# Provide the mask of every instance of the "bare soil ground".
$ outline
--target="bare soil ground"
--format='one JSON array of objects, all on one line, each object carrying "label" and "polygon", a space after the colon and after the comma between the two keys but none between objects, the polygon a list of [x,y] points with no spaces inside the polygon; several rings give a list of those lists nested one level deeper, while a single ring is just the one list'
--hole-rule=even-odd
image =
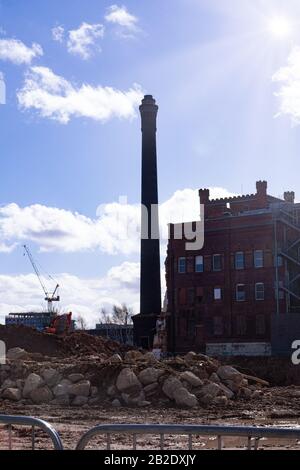
[{"label": "bare soil ground", "polygon": [[[27,406],[10,403],[5,403],[5,409],[0,410],[1,414],[29,415],[43,419],[52,424],[59,433],[66,449],[74,449],[81,435],[96,424],[217,424],[257,426],[265,426],[300,427],[300,387],[291,386],[265,389],[260,399],[249,401],[238,400],[225,409],[214,407],[200,408],[192,410],[184,410],[162,407],[148,407],[144,409],[128,408],[96,407],[82,408],[39,406]],[[13,449],[30,449],[31,443],[31,429],[13,428]],[[280,441],[276,439],[260,443],[267,449],[275,448],[287,450],[296,449],[300,450],[300,442]],[[167,436],[165,448],[183,450],[188,448],[187,436]],[[159,436],[139,436],[138,441],[138,449],[159,449]],[[193,441],[195,449],[209,449],[216,448],[217,441],[215,436],[201,438],[196,436]],[[112,449],[132,449],[132,437],[119,435],[112,439]],[[52,448],[48,437],[38,430],[36,448],[41,449]],[[246,444],[245,439],[229,438],[224,440],[225,446],[243,448]],[[8,431],[2,427],[0,431],[0,449],[8,448]],[[101,435],[91,443],[91,448],[98,449],[105,449],[106,437]]]}]

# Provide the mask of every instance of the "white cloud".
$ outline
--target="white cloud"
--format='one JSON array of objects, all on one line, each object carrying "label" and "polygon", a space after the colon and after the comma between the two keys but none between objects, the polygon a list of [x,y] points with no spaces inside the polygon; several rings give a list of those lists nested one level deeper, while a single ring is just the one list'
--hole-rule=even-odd
[{"label": "white cloud", "polygon": [[130,37],[134,33],[139,31],[138,25],[138,18],[132,14],[128,12],[127,8],[124,6],[113,5],[108,8],[107,13],[105,17],[105,20],[110,23],[117,25],[119,27],[118,34],[125,37]]},{"label": "white cloud", "polygon": [[[17,243],[32,242],[36,243],[42,251],[76,252],[88,250],[99,250],[108,254],[117,254],[130,255],[139,253],[140,225],[140,204],[126,205],[120,202],[103,204],[97,212],[98,216],[93,219],[78,213],[56,208],[39,205],[34,205],[22,208],[15,203],[0,207],[0,251],[7,252],[11,251],[15,248]],[[171,223],[199,220],[199,199],[197,190],[187,189],[173,193],[171,198],[160,205],[160,224],[165,238],[162,242],[164,249],[167,239],[167,223]],[[220,188],[211,188],[211,198],[222,197],[232,195],[227,190]]]},{"label": "white cloud", "polygon": [[59,25],[52,29],[52,36],[53,40],[61,43],[63,42],[65,30],[63,29],[65,28]]},{"label": "white cloud", "polygon": [[104,122],[115,117],[127,119],[135,117],[136,113],[135,109],[142,99],[143,94],[141,88],[136,84],[127,91],[121,91],[111,87],[93,86],[84,84],[79,87],[72,84],[62,77],[55,74],[51,69],[44,67],[33,67],[27,72],[23,87],[17,94],[19,104],[22,109],[34,109],[38,111],[41,117],[50,118],[64,124],[68,123],[72,117],[84,117]]},{"label": "white cloud", "polygon": [[274,95],[279,98],[280,104],[278,115],[285,115],[290,117],[293,123],[299,125],[300,123],[300,46],[295,46],[292,50],[289,56],[287,65],[281,68],[273,75],[272,80],[281,84],[280,90]]},{"label": "white cloud", "polygon": [[75,55],[79,55],[82,59],[86,60],[90,58],[95,50],[101,51],[99,44],[99,39],[104,37],[104,26],[101,24],[89,24],[84,22],[77,30],[73,30],[69,31],[69,38],[67,42],[67,47],[69,52]]},{"label": "white cloud", "polygon": [[0,39],[0,60],[9,61],[17,65],[26,64],[30,64],[33,59],[43,55],[43,51],[40,45],[34,42],[31,47],[26,46],[22,41],[15,39]]},{"label": "white cloud", "polygon": [[[60,309],[65,312],[72,311],[75,318],[81,314],[87,322],[89,327],[94,327],[95,323],[99,321],[101,308],[107,308],[109,311],[114,304],[127,303],[137,314],[139,303],[139,264],[126,262],[119,266],[112,268],[101,278],[84,279],[67,273],[63,273],[55,276],[60,286],[61,304]],[[5,299],[5,302],[0,303],[0,322],[4,322],[4,316],[11,312],[39,311],[46,307],[43,297],[41,289],[35,274],[29,274],[27,275],[0,275],[0,299]],[[46,278],[45,282],[47,286]]]}]

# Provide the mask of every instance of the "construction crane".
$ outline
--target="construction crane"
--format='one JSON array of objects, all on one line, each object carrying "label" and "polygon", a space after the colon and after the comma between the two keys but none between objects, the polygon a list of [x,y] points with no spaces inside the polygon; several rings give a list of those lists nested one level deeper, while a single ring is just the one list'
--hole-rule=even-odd
[{"label": "construction crane", "polygon": [[[25,251],[35,272],[39,282],[42,288],[45,295],[45,301],[47,301],[48,309],[50,316],[53,316],[55,312],[54,313],[53,306],[53,302],[58,302],[60,301],[60,297],[57,293],[59,288],[59,284],[57,284],[52,294],[48,292],[44,283],[42,279],[42,277],[37,266],[29,249],[27,245],[23,245]],[[49,274],[49,276],[53,281],[53,279]]]}]

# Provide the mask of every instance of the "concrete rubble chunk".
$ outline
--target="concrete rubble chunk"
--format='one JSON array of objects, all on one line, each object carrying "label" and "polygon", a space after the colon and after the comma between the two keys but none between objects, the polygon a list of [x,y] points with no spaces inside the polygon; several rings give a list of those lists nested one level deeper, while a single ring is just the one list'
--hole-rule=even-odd
[{"label": "concrete rubble chunk", "polygon": [[43,386],[34,390],[30,393],[30,398],[33,402],[35,404],[48,404],[53,398],[53,394],[49,388],[48,386]]},{"label": "concrete rubble chunk", "polygon": [[116,363],[114,364],[121,363],[123,362],[122,357],[118,354],[114,354],[114,355],[109,358],[111,359],[109,359],[111,363]]},{"label": "concrete rubble chunk", "polygon": [[60,383],[61,384],[56,385],[53,390],[55,397],[59,397],[68,395],[69,393],[69,386],[68,384],[64,384]]},{"label": "concrete rubble chunk", "polygon": [[73,383],[76,383],[84,380],[85,378],[83,374],[79,373],[73,373],[68,376],[68,380]]},{"label": "concrete rubble chunk", "polygon": [[203,396],[207,395],[211,397],[212,399],[216,397],[218,395],[223,394],[222,391],[222,390],[218,384],[213,383],[209,383],[209,384],[204,385],[200,390],[197,395],[203,395]]},{"label": "concrete rubble chunk", "polygon": [[90,381],[86,380],[81,382],[73,384],[69,386],[69,394],[71,395],[88,397],[90,393],[91,386]]},{"label": "concrete rubble chunk", "polygon": [[218,396],[213,399],[212,403],[218,406],[226,407],[228,403],[228,398],[225,396]]},{"label": "concrete rubble chunk", "polygon": [[178,378],[170,376],[169,378],[168,378],[164,381],[162,389],[165,395],[172,400],[174,399],[174,393],[176,389],[178,389],[183,388],[182,384]]},{"label": "concrete rubble chunk", "polygon": [[191,351],[184,356],[184,360],[187,362],[192,362],[197,360],[198,359],[198,355],[195,352]]},{"label": "concrete rubble chunk", "polygon": [[219,383],[218,386],[219,386],[226,397],[226,398],[230,400],[231,399],[234,397],[234,392],[227,387],[225,387],[227,386],[221,383]]},{"label": "concrete rubble chunk", "polygon": [[21,379],[17,379],[16,382],[16,387],[20,390],[22,391],[25,383],[25,381]]},{"label": "concrete rubble chunk", "polygon": [[154,393],[158,390],[158,383],[156,382],[151,384],[150,384],[144,387],[144,392],[146,395],[150,395]]},{"label": "concrete rubble chunk", "polygon": [[38,374],[32,373],[26,378],[23,391],[23,396],[24,398],[28,398],[33,390],[37,389],[38,388],[44,384],[44,381]]},{"label": "concrete rubble chunk", "polygon": [[230,366],[224,365],[226,366],[222,366],[217,369],[217,374],[223,382],[224,381],[231,381],[237,384],[237,385],[241,383],[244,379],[244,376],[234,368]]},{"label": "concrete rubble chunk", "polygon": [[116,408],[122,407],[121,406],[121,401],[120,403],[119,399],[116,399],[112,401],[112,406]]},{"label": "concrete rubble chunk", "polygon": [[56,370],[52,368],[48,368],[50,369],[45,369],[42,374],[42,376],[45,382],[48,386],[52,388],[54,386],[61,380],[61,376],[59,372]]},{"label": "concrete rubble chunk", "polygon": [[27,358],[28,358],[28,354],[24,349],[17,347],[16,348],[12,348],[7,351],[6,356],[7,359],[10,360],[14,361],[15,360],[23,360]]},{"label": "concrete rubble chunk", "polygon": [[86,405],[88,402],[88,398],[87,396],[83,396],[77,395],[72,402],[72,406],[78,406],[78,407]]},{"label": "concrete rubble chunk", "polygon": [[114,386],[116,385],[112,385],[108,387],[106,392],[109,397],[113,397],[117,395],[118,393],[118,391],[116,387]]},{"label": "concrete rubble chunk", "polygon": [[215,383],[220,384],[221,382],[221,380],[217,373],[213,372],[209,378],[210,381]]},{"label": "concrete rubble chunk", "polygon": [[196,375],[189,371],[186,371],[180,374],[181,381],[182,380],[183,380],[193,387],[198,387],[203,385],[203,381],[196,376]]},{"label": "concrete rubble chunk", "polygon": [[148,352],[143,356],[143,360],[146,362],[153,364],[158,363],[158,361],[154,354],[152,353],[154,352]]},{"label": "concrete rubble chunk", "polygon": [[60,395],[62,396],[57,396],[53,401],[52,399],[51,404],[55,405],[64,406],[69,406],[70,402],[70,400],[69,395]]},{"label": "concrete rubble chunk", "polygon": [[179,388],[174,389],[173,399],[174,398],[177,405],[183,407],[192,408],[198,405],[198,401],[195,395],[191,394],[188,390],[183,387]]},{"label": "concrete rubble chunk", "polygon": [[131,394],[136,393],[141,390],[142,386],[138,379],[136,375],[131,369],[127,368],[125,368],[119,374],[116,382],[116,386],[119,391]]},{"label": "concrete rubble chunk", "polygon": [[237,383],[231,380],[224,380],[224,383],[226,387],[230,389],[230,390],[236,394],[238,394],[241,388],[240,384]]},{"label": "concrete rubble chunk", "polygon": [[2,394],[2,398],[17,402],[20,400],[21,400],[22,395],[20,390],[16,388],[6,388]]},{"label": "concrete rubble chunk", "polygon": [[144,385],[148,385],[153,383],[156,382],[157,382],[158,378],[164,374],[164,371],[160,369],[152,368],[147,368],[143,370],[142,370],[138,376],[139,381]]},{"label": "concrete rubble chunk", "polygon": [[1,389],[4,390],[8,388],[17,388],[17,386],[16,382],[10,379],[6,379],[1,386]]},{"label": "concrete rubble chunk", "polygon": [[143,354],[139,351],[132,350],[127,352],[126,353],[124,358],[125,362],[134,362],[144,358]]}]

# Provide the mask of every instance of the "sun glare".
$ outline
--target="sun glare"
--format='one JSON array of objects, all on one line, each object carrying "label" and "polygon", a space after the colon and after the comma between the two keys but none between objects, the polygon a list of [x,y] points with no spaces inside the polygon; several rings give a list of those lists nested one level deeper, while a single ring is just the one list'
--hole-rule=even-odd
[{"label": "sun glare", "polygon": [[270,19],[268,28],[270,33],[274,36],[278,38],[285,38],[289,36],[292,32],[292,26],[290,21],[286,18],[282,16],[277,16]]}]

